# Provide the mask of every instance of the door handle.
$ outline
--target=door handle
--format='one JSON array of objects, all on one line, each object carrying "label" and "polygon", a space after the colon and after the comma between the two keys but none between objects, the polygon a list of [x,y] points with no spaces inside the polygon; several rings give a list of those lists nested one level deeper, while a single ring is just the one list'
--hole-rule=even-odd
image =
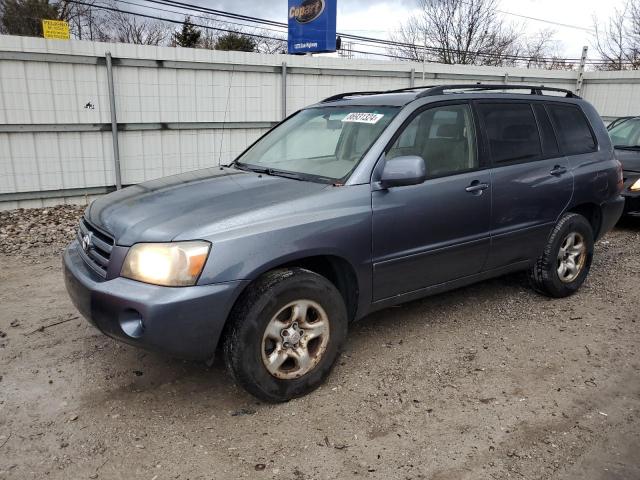
[{"label": "door handle", "polygon": [[559,176],[567,172],[567,168],[559,165],[557,165],[553,167],[553,168],[550,172],[551,175],[555,176]]},{"label": "door handle", "polygon": [[475,180],[469,185],[469,186],[465,188],[466,192],[477,194],[481,194],[485,189],[489,188],[489,184],[485,183],[480,183],[479,181]]}]

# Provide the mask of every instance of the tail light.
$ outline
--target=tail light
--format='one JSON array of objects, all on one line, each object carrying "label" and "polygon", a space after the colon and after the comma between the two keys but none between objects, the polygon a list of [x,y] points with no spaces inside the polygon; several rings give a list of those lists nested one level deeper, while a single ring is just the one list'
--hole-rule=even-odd
[{"label": "tail light", "polygon": [[619,160],[615,159],[616,166],[617,172],[617,181],[618,193],[622,192],[624,188],[624,184],[623,169],[621,162]]}]

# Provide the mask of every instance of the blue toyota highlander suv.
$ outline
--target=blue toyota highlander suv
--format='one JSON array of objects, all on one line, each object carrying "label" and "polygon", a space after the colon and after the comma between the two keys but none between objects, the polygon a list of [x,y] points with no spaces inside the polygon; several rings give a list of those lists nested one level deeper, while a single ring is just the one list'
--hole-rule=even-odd
[{"label": "blue toyota highlander suv", "polygon": [[232,378],[254,395],[268,401],[283,401],[312,391],[327,377],[346,340],[348,325],[376,310],[515,271],[528,270],[533,288],[551,297],[565,297],[577,291],[590,271],[595,241],[614,226],[623,211],[622,171],[603,123],[592,105],[566,90],[522,85],[449,85],[380,92],[355,92],[335,96],[293,114],[253,144],[231,164],[141,183],[99,198],[87,208],[76,238],[63,254],[67,289],[78,310],[103,333],[131,344],[193,359],[210,359],[220,345]]}]

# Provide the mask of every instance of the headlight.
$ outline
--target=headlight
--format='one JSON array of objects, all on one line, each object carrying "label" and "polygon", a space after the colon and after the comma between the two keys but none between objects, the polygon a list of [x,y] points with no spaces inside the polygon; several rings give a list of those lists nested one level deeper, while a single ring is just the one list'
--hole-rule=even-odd
[{"label": "headlight", "polygon": [[639,178],[630,186],[630,190],[633,191],[640,191],[640,178]]},{"label": "headlight", "polygon": [[187,241],[185,242],[161,243],[141,243],[133,245],[128,252],[121,270],[121,276],[142,282],[165,286],[194,286],[203,269],[211,247],[210,242],[200,241]]}]

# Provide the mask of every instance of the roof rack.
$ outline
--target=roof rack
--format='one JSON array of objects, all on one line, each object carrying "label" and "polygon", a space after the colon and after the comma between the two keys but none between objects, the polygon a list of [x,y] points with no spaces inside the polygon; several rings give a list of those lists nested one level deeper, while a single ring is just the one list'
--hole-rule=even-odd
[{"label": "roof rack", "polygon": [[342,99],[349,96],[362,96],[408,92],[422,90],[415,98],[421,98],[429,96],[443,95],[447,91],[455,90],[474,91],[479,92],[497,90],[527,90],[532,95],[544,95],[543,91],[564,93],[566,98],[581,98],[570,90],[553,87],[546,87],[542,85],[497,84],[485,84],[477,83],[475,84],[460,84],[438,85],[409,87],[405,88],[382,91],[365,91],[341,93],[324,99],[319,103],[325,103]]},{"label": "roof rack", "polygon": [[546,87],[543,85],[529,85],[507,84],[457,84],[443,85],[428,87],[415,98],[420,98],[430,96],[441,95],[450,90],[478,91],[478,92],[494,90],[528,90],[531,95],[543,95],[544,91],[565,93],[565,98],[582,98],[567,89],[552,87]]}]

